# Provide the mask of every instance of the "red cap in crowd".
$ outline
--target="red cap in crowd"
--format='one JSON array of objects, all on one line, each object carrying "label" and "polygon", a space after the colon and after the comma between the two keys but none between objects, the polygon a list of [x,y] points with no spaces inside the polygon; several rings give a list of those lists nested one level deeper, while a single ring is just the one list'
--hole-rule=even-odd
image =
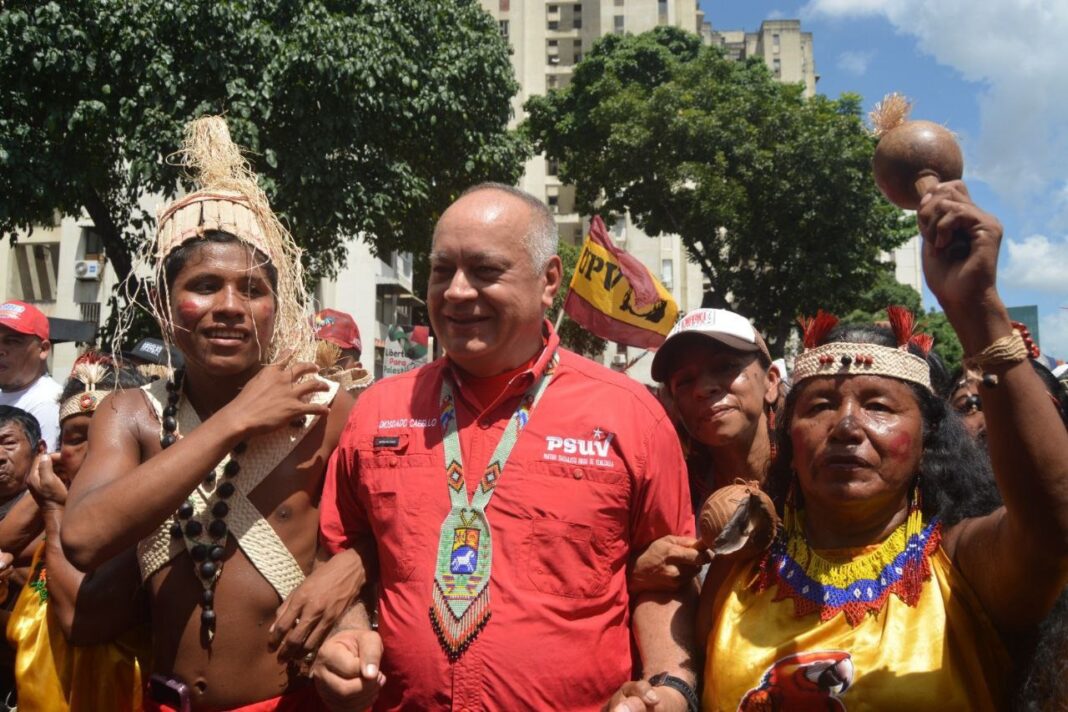
[{"label": "red cap in crowd", "polygon": [[324,309],[315,314],[313,324],[316,334],[316,338],[330,342],[344,349],[354,349],[362,352],[362,346],[358,328],[351,315],[332,309]]},{"label": "red cap in crowd", "polygon": [[48,319],[42,312],[32,305],[19,301],[13,300],[0,304],[0,326],[6,327],[16,332],[35,336],[44,341],[49,340],[50,331]]}]

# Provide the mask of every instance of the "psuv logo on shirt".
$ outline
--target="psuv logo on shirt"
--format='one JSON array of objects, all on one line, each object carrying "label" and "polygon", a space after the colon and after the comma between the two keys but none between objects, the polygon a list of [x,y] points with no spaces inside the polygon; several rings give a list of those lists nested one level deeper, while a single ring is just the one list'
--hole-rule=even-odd
[{"label": "psuv logo on shirt", "polygon": [[587,437],[570,437],[550,435],[545,437],[546,447],[543,456],[543,460],[583,465],[594,465],[604,467],[614,467],[616,463],[611,458],[611,444],[614,434],[606,432],[596,427]]}]

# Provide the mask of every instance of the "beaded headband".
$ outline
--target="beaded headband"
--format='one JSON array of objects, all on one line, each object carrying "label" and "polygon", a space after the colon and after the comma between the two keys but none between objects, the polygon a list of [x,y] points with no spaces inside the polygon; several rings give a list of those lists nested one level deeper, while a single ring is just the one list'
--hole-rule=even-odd
[{"label": "beaded headband", "polygon": [[902,307],[892,306],[887,308],[890,324],[899,344],[897,348],[865,343],[834,342],[818,345],[838,322],[838,318],[821,310],[816,317],[800,320],[804,335],[803,340],[805,350],[795,358],[792,379],[794,384],[815,376],[840,376],[873,375],[891,377],[921,385],[928,390],[932,390],[929,365],[926,360],[908,351],[908,346],[915,343],[926,356],[933,345],[933,338],[926,334],[913,334],[914,320],[911,312]]},{"label": "beaded headband", "polygon": [[113,391],[107,390],[97,390],[97,386],[104,378],[108,371],[107,366],[100,361],[87,360],[76,363],[72,371],[71,378],[82,382],[86,387],[85,391],[71,396],[62,403],[59,412],[59,422],[74,415],[89,414],[96,410],[102,400]]}]

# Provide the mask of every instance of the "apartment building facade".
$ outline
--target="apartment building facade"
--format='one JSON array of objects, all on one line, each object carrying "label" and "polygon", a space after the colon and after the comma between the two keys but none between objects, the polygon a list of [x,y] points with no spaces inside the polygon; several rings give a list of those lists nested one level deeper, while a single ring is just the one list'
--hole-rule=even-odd
[{"label": "apartment building facade", "polygon": [[[804,81],[807,94],[814,94],[816,81],[811,33],[801,33],[799,20],[766,21],[758,33],[717,32],[707,23],[697,0],[480,0],[482,7],[497,20],[501,32],[513,49],[512,60],[521,89],[513,101],[516,123],[524,117],[522,106],[529,97],[567,86],[575,66],[599,38],[611,33],[642,33],[660,26],[673,26],[702,35],[705,42],[722,46],[736,59],[761,55],[781,81]],[[662,235],[652,240],[626,215],[609,227],[616,242],[650,268],[671,292],[684,312],[700,306],[704,295],[704,277],[699,267],[688,259],[682,240],[676,235]],[[576,209],[574,188],[559,181],[553,163],[537,155],[527,163],[519,187],[544,200],[556,216],[562,239],[577,244],[583,239],[589,216],[580,215]],[[606,363],[618,367],[634,361],[627,373],[641,382],[652,383],[649,356],[642,357],[642,350],[612,345],[604,356]]]}]

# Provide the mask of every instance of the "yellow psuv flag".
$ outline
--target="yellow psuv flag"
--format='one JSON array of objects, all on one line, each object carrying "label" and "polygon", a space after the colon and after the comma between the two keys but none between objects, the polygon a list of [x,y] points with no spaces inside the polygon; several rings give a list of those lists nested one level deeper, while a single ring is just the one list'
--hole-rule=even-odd
[{"label": "yellow psuv flag", "polygon": [[601,338],[618,343],[653,350],[661,345],[678,318],[679,310],[671,295],[640,261],[614,245],[600,217],[594,216],[571,281],[564,308],[571,319]]}]

